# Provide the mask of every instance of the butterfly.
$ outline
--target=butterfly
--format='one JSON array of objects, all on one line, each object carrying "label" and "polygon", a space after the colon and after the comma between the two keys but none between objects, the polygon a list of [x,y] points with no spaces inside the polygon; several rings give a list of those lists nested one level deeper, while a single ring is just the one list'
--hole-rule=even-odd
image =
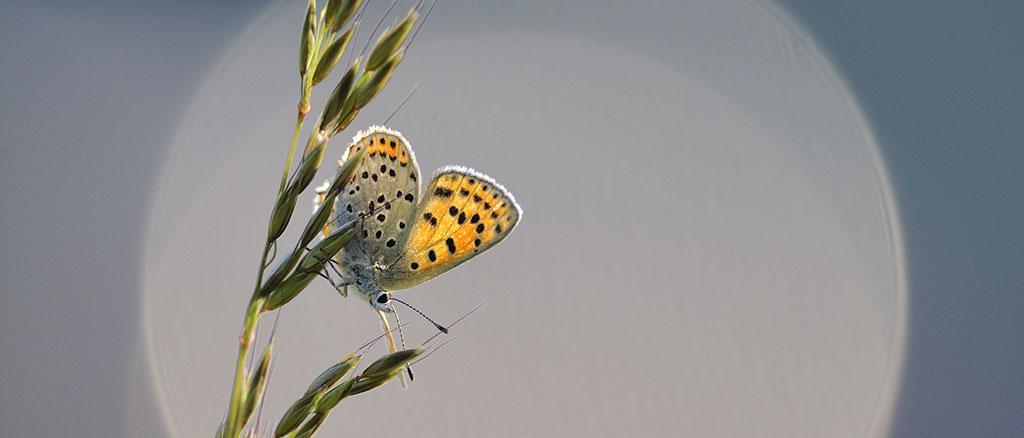
[{"label": "butterfly", "polygon": [[[409,142],[398,132],[382,126],[371,126],[368,130],[357,132],[338,166],[361,149],[367,149],[351,180],[334,200],[332,218],[324,229],[324,234],[350,223],[355,223],[355,234],[336,257],[342,279],[333,284],[346,297],[349,285],[378,312],[389,334],[386,313],[394,313],[392,291],[413,287],[456,267],[499,243],[513,231],[522,216],[522,210],[511,193],[490,177],[467,167],[449,165],[436,170],[425,191],[421,191],[421,174]],[[318,202],[331,202],[323,197],[328,183],[319,190]],[[390,347],[394,350],[393,340],[388,336]]]}]

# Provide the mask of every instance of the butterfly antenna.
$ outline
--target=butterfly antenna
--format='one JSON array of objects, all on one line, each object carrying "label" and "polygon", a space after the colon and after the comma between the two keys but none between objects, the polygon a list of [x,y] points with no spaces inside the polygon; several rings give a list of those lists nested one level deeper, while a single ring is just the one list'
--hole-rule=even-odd
[{"label": "butterfly antenna", "polygon": [[414,307],[403,301],[399,299],[392,297],[391,296],[391,300],[398,302],[408,307],[413,310],[419,314],[434,325],[439,331],[445,334],[449,334],[449,330],[443,326],[437,323],[429,317]]},{"label": "butterfly antenna", "polygon": [[382,125],[387,125],[390,120],[410,99],[420,86],[421,82],[417,82],[417,83],[405,98],[397,106],[384,121]]},{"label": "butterfly antenna", "polygon": [[[400,340],[400,343],[403,350],[407,348],[404,338],[404,334],[402,329],[402,325],[397,311],[392,304],[391,308],[396,318],[397,328]],[[405,367],[410,380],[410,381],[414,381],[414,375],[410,365]]]},{"label": "butterfly antenna", "polygon": [[[453,327],[464,319],[484,306],[487,302],[483,302],[478,305],[449,325],[449,327]],[[429,343],[442,333],[437,333],[422,343],[421,346]],[[448,332],[442,332],[447,333]]]},{"label": "butterfly antenna", "polygon": [[394,311],[396,319],[398,334],[399,332],[400,342],[403,350],[406,349],[406,344],[404,340],[404,335],[402,329],[402,324],[399,317],[396,309],[392,305],[392,310]]}]

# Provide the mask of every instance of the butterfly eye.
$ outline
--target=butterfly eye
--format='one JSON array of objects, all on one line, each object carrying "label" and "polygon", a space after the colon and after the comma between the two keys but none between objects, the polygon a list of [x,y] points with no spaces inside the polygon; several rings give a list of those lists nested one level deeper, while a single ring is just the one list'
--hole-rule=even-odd
[{"label": "butterfly eye", "polygon": [[391,305],[392,300],[390,296],[390,292],[382,290],[379,290],[371,295],[369,302],[375,309],[388,313],[393,313],[394,311]]}]

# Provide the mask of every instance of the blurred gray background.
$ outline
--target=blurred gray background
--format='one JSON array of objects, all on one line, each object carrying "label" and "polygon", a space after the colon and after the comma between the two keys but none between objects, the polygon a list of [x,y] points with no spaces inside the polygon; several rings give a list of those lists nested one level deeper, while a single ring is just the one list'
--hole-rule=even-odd
[{"label": "blurred gray background", "polygon": [[[179,279],[192,293],[179,295],[152,291],[154,233],[174,234],[188,219],[160,221],[159,210],[189,205],[201,223],[213,223],[202,241],[230,234],[232,240],[255,246],[263,215],[249,222],[211,208],[223,193],[251,193],[255,214],[268,206],[257,187],[180,199],[159,189],[175,178],[174,168],[190,170],[195,187],[228,187],[257,166],[275,169],[284,153],[273,149],[266,160],[229,159],[236,146],[210,147],[207,155],[174,155],[182,131],[198,124],[189,113],[223,65],[229,65],[255,20],[269,20],[265,5],[241,3],[94,2],[87,6],[56,6],[15,1],[0,5],[0,80],[0,178],[5,189],[0,217],[0,294],[0,424],[10,436],[133,436],[148,432],[211,434],[205,419],[168,426],[161,415],[224,405],[227,389],[218,387],[231,362],[199,351],[217,365],[192,370],[205,397],[193,400],[166,356],[194,339],[210,339],[230,347],[244,297],[212,293],[251,271],[250,250],[238,248],[238,271]],[[902,223],[909,291],[906,347],[892,414],[891,436],[1019,436],[1023,431],[1024,384],[1019,377],[1024,365],[1024,298],[1020,293],[1024,233],[1021,229],[1024,93],[1020,84],[1024,16],[1013,2],[932,2],[927,5],[783,1],[778,4],[807,31],[855,96],[885,159]],[[688,348],[713,356],[721,350],[692,343],[722,335],[697,324],[708,303],[697,292],[667,303],[642,301],[665,291],[621,289],[607,308],[597,298],[528,298],[542,287],[527,255],[539,250],[610,267],[585,241],[538,249],[534,244],[560,237],[561,221],[579,221],[583,230],[622,230],[607,239],[643,240],[661,237],[644,229],[645,211],[626,204],[625,215],[573,218],[544,214],[573,203],[546,196],[521,170],[533,158],[470,145],[441,147],[459,121],[444,105],[490,111],[497,122],[544,122],[518,112],[530,104],[513,99],[482,106],[474,95],[434,104],[459,77],[458,64],[438,64],[439,54],[482,56],[511,31],[544,33],[560,44],[520,37],[526,47],[554,47],[538,54],[555,60],[581,38],[594,40],[597,74],[657,86],[659,61],[622,75],[616,61],[643,62],[629,53],[649,35],[666,37],[656,29],[677,26],[678,5],[650,3],[645,14],[630,15],[611,6],[576,22],[573,2],[493,6],[446,2],[438,7],[404,67],[418,73],[394,81],[390,103],[377,104],[378,120],[420,79],[425,86],[392,123],[410,138],[425,173],[448,161],[466,161],[506,183],[525,205],[524,227],[491,253],[440,279],[431,289],[406,295],[435,318],[450,319],[484,299],[491,305],[464,325],[460,340],[422,365],[421,377],[408,392],[389,391],[355,409],[386,413],[371,423],[415,419],[385,432],[456,435],[476,423],[458,415],[484,400],[478,396],[430,399],[455,380],[503,402],[489,422],[520,426],[508,436],[545,436],[560,414],[586,415],[568,405],[545,411],[552,402],[587,405],[585,400],[553,397],[528,383],[571,382],[567,391],[631,403],[663,402],[645,430],[666,430],[706,406],[686,404],[691,395],[666,395],[658,382],[676,391],[701,378],[678,375],[735,365],[743,378],[735,392],[774,388],[773,373],[753,377],[740,365],[677,356]],[[246,98],[272,89],[289,103],[277,114],[227,127],[221,135],[255,144],[290,128],[266,123],[291,114],[292,83],[267,82],[255,64],[237,91],[235,108],[246,108]],[[303,305],[336,306],[355,319],[322,328],[364,327],[329,346],[317,365],[281,362],[281,372],[306,380],[333,357],[375,333],[376,324],[354,299],[340,304],[320,287]],[[819,423],[788,417],[755,421],[762,431],[797,430],[801,435],[861,435],[871,424]],[[742,120],[738,101],[709,96],[686,115],[737,114],[738,140],[762,139],[770,152],[774,131]],[[579,205],[617,206],[601,196],[631,194],[616,183],[570,183]],[[584,126],[595,102],[573,102],[556,95],[545,101],[567,126]],[[626,254],[623,265],[649,278],[683,282],[669,272],[644,270],[678,254]],[[496,347],[524,343],[549,356],[514,357],[514,367],[485,368]],[[823,383],[794,381],[828,401],[838,378],[813,368],[786,375],[825,378]],[[157,327],[176,327],[180,335],[157,347],[145,344]],[[477,289],[468,275],[502,279],[499,296]],[[733,429],[688,429],[697,435],[750,436],[751,428]],[[506,33],[460,45],[460,36],[503,26]],[[583,429],[615,436],[638,431],[627,417],[615,428]],[[781,410],[791,415],[816,398],[780,398]],[[147,299],[182,310],[176,314],[145,313]],[[666,82],[688,96],[702,97],[699,84]],[[618,382],[640,372],[652,388],[633,388]],[[567,291],[583,271],[547,280]],[[163,373],[148,375],[147,354],[163,357]],[[602,421],[615,414],[614,404],[589,404]],[[616,172],[606,157],[588,166],[599,175]],[[705,235],[684,229],[683,240],[701,249]],[[768,152],[764,160],[782,169],[801,157],[781,159]],[[527,97],[530,83],[495,82],[494,90],[516,86]],[[631,20],[660,10],[672,11],[657,22]],[[501,278],[511,262],[533,270]],[[651,322],[646,315],[659,309],[676,320]],[[287,308],[281,335],[304,339],[308,333],[289,332]],[[814,200],[836,194],[808,191],[796,201]],[[636,154],[644,142],[627,142],[621,153]],[[610,274],[607,284],[628,285],[631,279]],[[606,132],[632,134],[632,127],[603,127]],[[629,108],[611,108],[609,117],[627,117]],[[708,187],[687,187],[684,192],[698,198]],[[293,397],[283,383],[271,397]],[[211,317],[224,319],[223,331],[212,330]],[[672,182],[656,175],[643,177],[643,183]],[[500,386],[509,381],[522,384],[519,393]],[[284,40],[280,50],[291,55],[295,42]],[[769,365],[794,369],[782,357]],[[737,407],[739,413],[757,411],[757,404]],[[176,254],[209,252],[187,246]],[[564,326],[542,325],[564,315]],[[602,46],[601,33],[620,43]],[[896,331],[896,319],[877,326]],[[417,49],[436,58],[414,58]],[[834,319],[842,313],[821,313],[822,319]],[[578,369],[559,368],[578,359]],[[371,114],[353,126],[376,121]],[[170,386],[182,394],[159,394]],[[670,218],[686,227],[688,217]]]}]

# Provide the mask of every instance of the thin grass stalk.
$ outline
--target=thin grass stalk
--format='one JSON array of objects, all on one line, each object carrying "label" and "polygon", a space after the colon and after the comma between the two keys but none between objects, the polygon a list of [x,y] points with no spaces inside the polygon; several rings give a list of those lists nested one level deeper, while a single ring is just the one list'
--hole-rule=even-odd
[{"label": "thin grass stalk", "polygon": [[[332,2],[341,7],[335,20],[326,20],[326,8],[317,15],[315,0],[310,0],[307,19],[303,26],[300,62],[300,96],[296,120],[271,220],[261,257],[254,287],[247,306],[239,339],[239,347],[227,417],[216,435],[223,437],[238,437],[247,418],[251,413],[251,408],[257,401],[247,399],[247,384],[245,368],[245,361],[254,338],[254,331],[260,315],[264,310],[269,287],[264,282],[264,275],[269,265],[268,258],[273,248],[276,259],[277,238],[281,235],[295,206],[293,198],[303,191],[309,180],[307,172],[315,172],[319,166],[319,160],[303,171],[303,181],[294,181],[291,187],[288,182],[298,140],[305,118],[309,111],[310,96],[320,59],[334,40],[336,34],[354,14],[361,1],[343,0],[344,4]],[[327,129],[320,125],[311,136],[318,136],[317,145],[312,149],[322,153],[330,137],[342,131],[359,111],[355,108],[341,114],[341,119]],[[294,268],[304,249],[303,242],[298,242],[282,268],[287,268],[279,275],[274,276],[280,280]],[[375,48],[376,52],[398,52],[398,45],[391,38],[386,45],[393,47],[381,48],[381,40]],[[388,74],[401,59],[401,55],[395,56],[388,55]],[[307,283],[304,278],[293,281],[292,286],[301,290]],[[417,15],[414,7],[402,24],[415,19]],[[372,91],[362,89],[364,98],[369,93],[371,99],[380,88]],[[377,77],[382,88],[388,77]],[[303,154],[304,160],[310,154],[311,148],[307,147]],[[334,67],[332,62],[323,63],[324,68]],[[275,308],[284,305],[285,301],[275,303]],[[358,59],[352,67],[358,68]],[[328,73],[322,72],[321,79]],[[347,100],[351,100],[354,96],[349,95]],[[331,26],[324,25],[330,21]]]}]

